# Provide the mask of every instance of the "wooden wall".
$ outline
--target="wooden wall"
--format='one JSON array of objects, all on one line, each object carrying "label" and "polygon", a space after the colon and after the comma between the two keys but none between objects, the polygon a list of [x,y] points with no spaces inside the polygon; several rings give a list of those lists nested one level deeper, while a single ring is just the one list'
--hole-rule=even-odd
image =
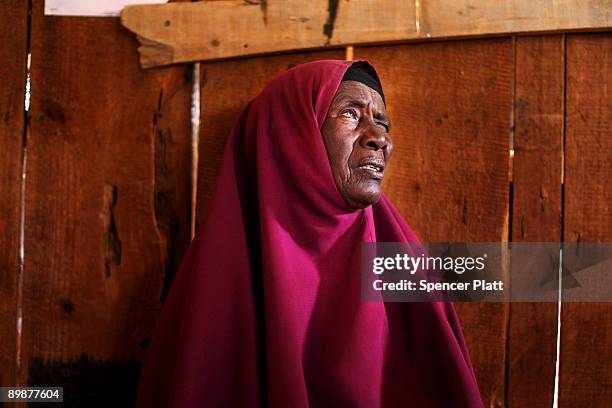
[{"label": "wooden wall", "polygon": [[[26,2],[8,0],[0,5],[0,25],[12,28],[0,45],[0,229],[0,379],[1,385],[64,385],[66,401],[79,405],[92,401],[109,404],[133,399],[140,366],[165,294],[190,239],[190,117],[191,67],[179,66],[143,71],[137,66],[136,40],[112,18],[43,17],[43,0],[34,0],[30,22]],[[612,34],[595,33],[501,38],[355,48],[355,58],[367,58],[377,67],[385,87],[396,147],[385,190],[423,241],[612,241],[612,190],[606,188],[612,171]],[[486,407],[547,407],[553,403],[558,308],[552,303],[483,304],[457,304]],[[207,63],[201,65],[201,122],[197,222],[204,220],[226,136],[241,110],[275,74],[308,60],[345,57],[344,49]],[[562,304],[560,385],[560,406],[603,406],[612,399],[612,333],[609,304]],[[28,37],[31,56],[31,107],[26,116],[23,109]],[[24,218],[25,263],[19,272],[20,217]],[[21,167],[27,149],[26,189],[21,188]],[[23,315],[21,336],[17,329],[19,309]],[[25,212],[20,211],[21,198],[25,199]]]},{"label": "wooden wall", "polygon": [[12,27],[13,35],[5,35],[0,44],[0,200],[0,354],[0,385],[14,384],[16,371],[18,300],[19,302],[19,281],[21,276],[19,255],[20,239],[20,200],[23,147],[22,141],[25,130],[24,99],[28,28],[27,21],[28,10],[27,3],[17,0],[0,4],[0,27]]}]

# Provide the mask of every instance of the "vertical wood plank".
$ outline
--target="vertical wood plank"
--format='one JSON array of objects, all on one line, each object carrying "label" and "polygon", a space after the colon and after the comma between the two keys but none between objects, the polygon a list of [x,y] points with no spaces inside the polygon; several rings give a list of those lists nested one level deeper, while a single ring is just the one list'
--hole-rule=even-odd
[{"label": "vertical wood plank", "polygon": [[43,0],[34,0],[32,19],[32,88],[31,131],[27,142],[29,155],[26,194],[26,261],[23,281],[24,311],[23,369],[20,374],[20,383],[31,385],[63,385],[67,402],[79,405],[129,405],[134,396],[141,361],[160,309],[164,277],[171,275],[189,242],[190,79],[188,66],[143,71],[138,67],[135,39],[119,25],[118,19],[43,16]]},{"label": "vertical wood plank", "polygon": [[[515,56],[515,135],[514,140],[512,241],[517,242],[555,242],[561,240],[562,164],[564,120],[563,108],[564,90],[564,40],[562,35],[551,36],[517,37]],[[553,303],[511,303],[508,339],[508,378],[507,407],[551,407],[553,400],[556,353],[557,317],[557,305]]]},{"label": "vertical wood plank", "polygon": [[201,80],[201,130],[198,198],[196,222],[199,224],[206,214],[216,180],[218,169],[221,163],[225,143],[233,126],[241,112],[252,99],[278,74],[296,65],[315,60],[328,59],[345,59],[345,49],[320,52],[310,52],[244,59],[231,61],[202,63]]},{"label": "vertical wood plank", "polygon": [[[612,242],[612,191],[609,187],[612,175],[612,66],[612,34],[567,35],[566,143],[564,238],[569,242]],[[587,406],[598,407],[608,406],[612,400],[612,321],[610,317],[612,305],[608,303],[563,303],[561,325],[560,406],[574,407]]]},{"label": "vertical wood plank", "polygon": [[[509,137],[512,102],[512,39],[485,40],[364,48],[355,48],[355,58],[365,58],[371,61],[381,75],[393,128],[395,151],[385,181],[385,191],[423,242],[471,241],[478,242],[507,241],[509,206],[508,170],[509,166]],[[494,407],[503,406],[505,380],[504,369],[507,305],[499,303],[457,303],[457,308],[485,405]]]},{"label": "vertical wood plank", "polygon": [[0,107],[0,272],[0,331],[1,335],[0,348],[0,386],[14,386],[15,376],[17,342],[16,321],[17,317],[18,279],[20,220],[20,199],[22,144],[24,129],[24,98],[27,50],[27,19],[28,7],[27,2],[13,0],[0,3],[0,27],[10,28],[0,43]]}]

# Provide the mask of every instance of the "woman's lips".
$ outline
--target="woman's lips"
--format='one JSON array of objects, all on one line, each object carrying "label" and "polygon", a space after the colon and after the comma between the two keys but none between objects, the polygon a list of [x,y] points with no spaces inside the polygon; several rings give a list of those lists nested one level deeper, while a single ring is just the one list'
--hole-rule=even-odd
[{"label": "woman's lips", "polygon": [[358,169],[365,173],[371,178],[378,180],[382,180],[384,176],[385,163],[381,160],[377,159],[368,159],[363,161],[359,164]]},{"label": "woman's lips", "polygon": [[370,178],[377,180],[382,180],[384,176],[384,172],[373,169],[369,166],[360,166],[359,169],[360,170],[367,174]]}]

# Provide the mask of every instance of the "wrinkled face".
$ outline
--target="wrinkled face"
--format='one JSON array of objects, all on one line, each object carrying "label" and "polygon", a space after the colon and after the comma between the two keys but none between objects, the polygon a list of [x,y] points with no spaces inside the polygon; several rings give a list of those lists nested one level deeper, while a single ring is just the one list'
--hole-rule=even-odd
[{"label": "wrinkled face", "polygon": [[390,124],[382,97],[373,89],[357,81],[342,81],[329,109],[321,130],[336,185],[347,204],[354,209],[361,209],[379,201],[385,169],[391,156],[393,146],[389,132]]}]

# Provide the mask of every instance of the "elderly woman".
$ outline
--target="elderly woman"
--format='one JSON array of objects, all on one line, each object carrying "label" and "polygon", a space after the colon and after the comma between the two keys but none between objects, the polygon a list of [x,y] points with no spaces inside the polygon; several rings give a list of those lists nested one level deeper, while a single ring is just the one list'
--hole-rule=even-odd
[{"label": "elderly woman", "polygon": [[362,242],[414,242],[417,238],[381,191],[381,183],[393,149],[383,91],[376,72],[367,62],[319,61],[295,67],[273,80],[243,112],[231,132],[208,216],[183,260],[165,304],[142,371],[138,396],[139,407],[308,407],[481,407],[482,403],[456,315],[451,304],[362,302],[360,298],[360,246]]}]

